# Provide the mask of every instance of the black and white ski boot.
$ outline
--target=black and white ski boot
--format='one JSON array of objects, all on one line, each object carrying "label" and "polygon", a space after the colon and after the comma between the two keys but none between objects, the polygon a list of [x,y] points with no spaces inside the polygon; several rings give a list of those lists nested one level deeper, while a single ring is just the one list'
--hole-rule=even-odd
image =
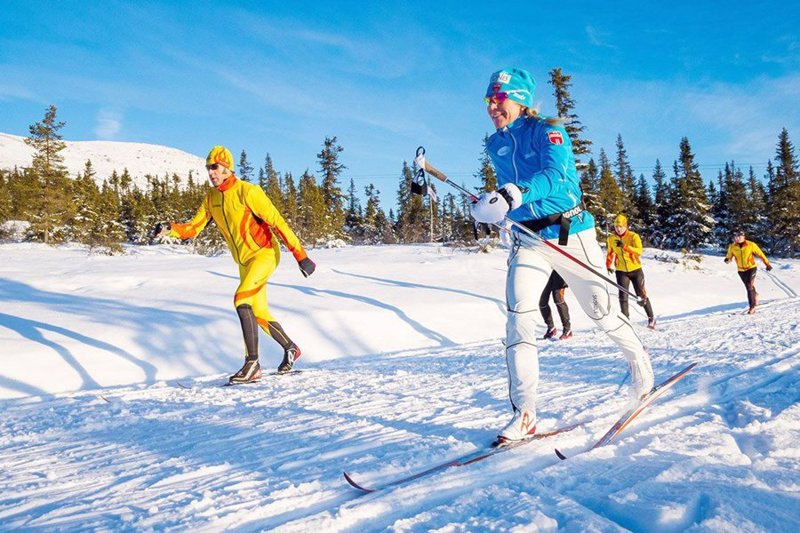
[{"label": "black and white ski boot", "polygon": [[241,369],[233,375],[229,377],[229,384],[232,385],[256,382],[260,380],[262,376],[260,365],[257,359],[247,359]]},{"label": "black and white ski boot", "polygon": [[283,359],[277,369],[278,373],[285,373],[290,371],[293,367],[295,361],[301,357],[301,351],[299,347],[295,345],[285,350]]}]

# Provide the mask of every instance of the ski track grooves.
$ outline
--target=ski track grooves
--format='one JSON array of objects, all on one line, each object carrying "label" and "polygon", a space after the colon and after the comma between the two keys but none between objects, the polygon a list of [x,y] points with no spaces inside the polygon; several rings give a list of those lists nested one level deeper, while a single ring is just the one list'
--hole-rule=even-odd
[{"label": "ski track grooves", "polygon": [[[719,313],[694,317],[696,327],[687,332],[684,318],[660,321],[658,332],[644,333],[658,376],[666,376],[696,359],[700,365],[608,446],[559,461],[552,449],[581,450],[609,427],[625,403],[625,361],[597,332],[579,332],[569,343],[549,343],[541,349],[540,423],[543,430],[579,420],[592,420],[582,428],[461,468],[455,468],[381,492],[360,495],[340,477],[344,468],[366,484],[425,469],[437,462],[462,455],[493,438],[495,430],[509,415],[502,347],[497,341],[364,358],[354,369],[338,360],[290,377],[269,378],[251,386],[222,388],[223,375],[184,381],[190,388],[161,383],[146,387],[122,387],[57,396],[39,401],[9,400],[0,424],[0,464],[8,474],[0,484],[0,529],[102,530],[107,529],[278,529],[282,531],[425,530],[454,526],[477,530],[535,524],[574,530],[640,530],[653,528],[652,515],[669,516],[658,531],[680,531],[713,518],[732,516],[728,525],[758,515],[760,525],[792,526],[799,520],[790,513],[730,509],[724,498],[725,484],[711,485],[709,478],[736,479],[735,464],[758,464],[748,495],[756,505],[781,503],[784,510],[797,500],[796,454],[774,457],[773,449],[800,436],[797,407],[800,396],[800,340],[793,324],[800,312],[797,299],[759,311],[770,318],[745,331],[746,340],[763,346],[757,358],[741,347],[742,337],[727,334],[747,318]],[[774,495],[758,491],[766,483],[786,488]],[[697,495],[681,490],[685,479],[694,479]],[[675,509],[672,515],[663,508],[666,493]]]}]

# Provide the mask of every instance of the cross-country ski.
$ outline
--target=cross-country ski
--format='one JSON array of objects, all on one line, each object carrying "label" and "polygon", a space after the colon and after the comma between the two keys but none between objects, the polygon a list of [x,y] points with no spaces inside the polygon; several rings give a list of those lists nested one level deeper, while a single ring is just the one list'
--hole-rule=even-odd
[{"label": "cross-country ski", "polygon": [[[652,404],[678,382],[694,369],[697,363],[692,363],[681,371],[670,377],[657,385],[619,418],[604,435],[589,448],[594,449],[608,444],[627,428],[646,408]],[[568,458],[560,450],[556,449],[556,455],[563,460]]]},{"label": "cross-country ski", "polygon": [[356,489],[369,493],[397,486],[455,467],[470,465],[489,458],[495,455],[535,442],[567,432],[579,427],[579,423],[536,434],[514,442],[502,445],[494,444],[485,448],[481,448],[461,457],[438,464],[420,472],[372,486],[366,486],[354,480],[353,476],[346,471],[342,473],[346,481]]}]

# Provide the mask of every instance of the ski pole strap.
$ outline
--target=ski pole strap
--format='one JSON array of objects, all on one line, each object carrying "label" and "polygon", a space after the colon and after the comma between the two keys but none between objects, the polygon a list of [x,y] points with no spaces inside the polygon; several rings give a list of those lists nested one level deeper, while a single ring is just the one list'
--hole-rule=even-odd
[{"label": "ski pole strap", "polygon": [[535,232],[538,232],[546,228],[557,224],[560,226],[559,231],[559,237],[558,244],[562,246],[566,246],[568,241],[571,219],[585,210],[581,204],[571,209],[562,213],[553,214],[543,218],[530,220],[521,222],[522,225]]}]

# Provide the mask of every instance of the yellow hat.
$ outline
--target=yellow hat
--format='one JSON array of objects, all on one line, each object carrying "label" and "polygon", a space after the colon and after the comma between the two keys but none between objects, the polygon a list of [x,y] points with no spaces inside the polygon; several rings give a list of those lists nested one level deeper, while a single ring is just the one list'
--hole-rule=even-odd
[{"label": "yellow hat", "polygon": [[623,214],[620,214],[615,217],[614,222],[614,226],[627,227],[628,225],[628,221],[627,217]]},{"label": "yellow hat", "polygon": [[234,164],[231,152],[223,146],[213,146],[206,159],[206,165],[210,165],[216,163],[220,164],[232,171],[234,170]]}]

